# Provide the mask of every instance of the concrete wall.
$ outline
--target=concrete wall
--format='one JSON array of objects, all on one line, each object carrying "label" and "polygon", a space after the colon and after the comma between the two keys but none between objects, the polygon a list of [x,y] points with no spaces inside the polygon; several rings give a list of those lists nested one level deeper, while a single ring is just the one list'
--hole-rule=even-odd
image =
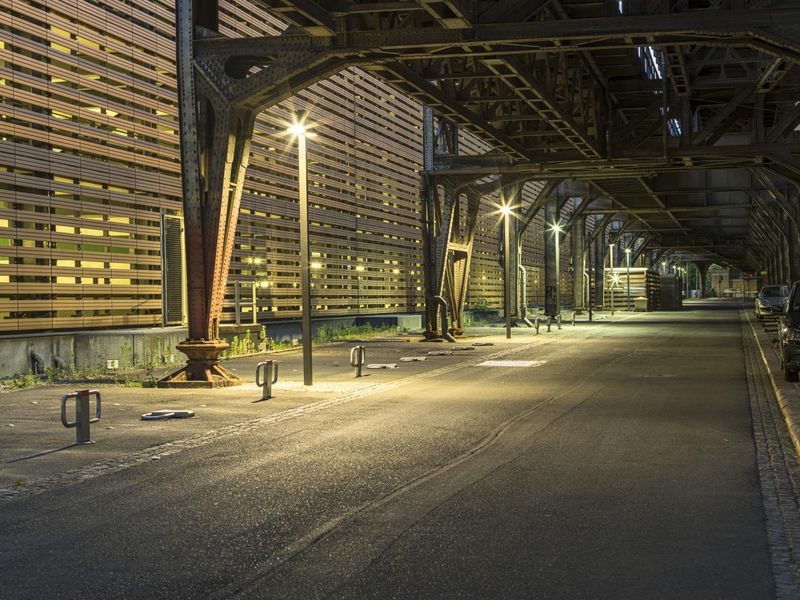
[{"label": "concrete wall", "polygon": [[107,369],[107,361],[114,361],[112,371],[150,364],[177,364],[184,359],[175,349],[175,345],[187,337],[186,328],[149,328],[147,329],[74,332],[53,334],[37,334],[0,337],[0,377],[7,377],[35,371],[32,354],[36,353],[43,360],[42,370],[59,367],[77,370]]},{"label": "concrete wall", "polygon": [[[80,371],[106,370],[110,372],[151,365],[178,365],[184,362],[185,356],[174,348],[187,337],[187,329],[182,327],[123,330],[92,331],[4,336],[0,337],[0,377],[10,377],[35,371],[31,354],[35,352],[43,361],[43,370],[58,367]],[[422,329],[422,318],[420,314],[358,316],[312,320],[312,330],[315,334],[322,326],[337,329],[356,325],[395,326],[399,329],[418,330]],[[300,321],[268,322],[267,334],[270,338],[283,342],[301,338]],[[249,330],[255,340],[258,336],[260,325],[222,325],[222,336],[229,341]],[[108,360],[116,362],[114,368],[107,369]]]},{"label": "concrete wall", "polygon": [[[370,325],[374,327],[395,327],[399,330],[406,330],[413,331],[422,329],[422,315],[411,313],[405,314],[368,315],[312,319],[312,337],[316,336],[321,327],[325,327],[336,330],[353,326]],[[235,335],[240,336],[249,332],[253,338],[257,337],[262,325],[266,325],[268,337],[276,341],[284,343],[301,339],[302,334],[300,321],[290,320],[292,321],[274,321],[260,324],[222,325],[221,330],[221,336],[230,342]]]}]

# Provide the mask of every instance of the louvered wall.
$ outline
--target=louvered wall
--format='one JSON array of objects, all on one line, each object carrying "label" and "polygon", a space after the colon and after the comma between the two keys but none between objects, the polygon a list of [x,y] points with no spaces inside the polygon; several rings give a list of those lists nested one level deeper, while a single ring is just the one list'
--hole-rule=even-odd
[{"label": "louvered wall", "polygon": [[[175,281],[176,257],[166,256],[170,275],[162,273],[161,217],[181,215],[181,202],[174,52],[173,2],[153,0],[120,1],[52,0],[46,3],[6,0],[0,10],[0,332],[158,325],[176,320]],[[314,86],[283,105],[264,113],[257,122],[230,275],[231,282],[258,282],[259,319],[291,318],[299,315],[298,221],[295,150],[281,134],[294,111],[309,111],[320,135],[309,143],[313,296],[314,309],[332,315],[421,311],[422,297],[421,249],[418,194],[422,136],[420,106],[355,68]],[[500,303],[494,217],[484,217],[478,235],[473,272],[474,292]],[[221,27],[226,36],[274,34],[280,25],[254,3],[238,2],[222,6]],[[541,264],[540,242],[526,242],[526,265]],[[234,321],[232,284],[223,320]],[[528,236],[542,236],[538,224]],[[164,284],[173,294],[162,295]]]}]

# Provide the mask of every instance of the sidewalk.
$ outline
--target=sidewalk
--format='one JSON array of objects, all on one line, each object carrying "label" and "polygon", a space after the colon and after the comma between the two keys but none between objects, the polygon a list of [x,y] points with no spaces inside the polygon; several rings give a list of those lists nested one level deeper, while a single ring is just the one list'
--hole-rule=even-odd
[{"label": "sidewalk", "polygon": [[[227,360],[224,365],[243,379],[244,385],[213,390],[186,390],[126,387],[122,385],[98,384],[47,385],[0,394],[0,497],[26,494],[24,489],[51,480],[95,466],[99,469],[115,469],[126,456],[135,462],[158,459],[178,445],[185,447],[213,437],[263,425],[276,419],[291,418],[315,407],[364,395],[388,385],[439,370],[444,367],[465,364],[492,354],[513,352],[514,348],[536,342],[555,341],[558,336],[543,329],[540,335],[526,328],[515,330],[511,340],[506,340],[502,328],[489,328],[469,332],[455,344],[425,342],[405,336],[328,344],[314,348],[314,385],[308,388],[302,384],[302,349]],[[94,444],[75,446],[75,430],[63,428],[60,419],[61,398],[65,394],[86,388],[97,389],[102,397],[102,419],[90,427]],[[273,387],[273,398],[261,401],[262,391],[254,382],[256,365],[267,358],[279,361],[279,380]],[[366,346],[366,363],[396,363],[397,369],[363,369],[363,377],[356,379],[349,363],[350,348],[356,345]],[[186,409],[195,411],[195,418],[157,421],[141,421],[141,414],[160,409]],[[426,356],[430,351],[447,351],[474,343],[494,344],[440,356]],[[427,360],[419,362],[400,362],[401,357],[425,356]],[[67,415],[74,420],[75,403],[69,399]]]},{"label": "sidewalk", "polygon": [[752,316],[751,310],[746,310],[742,317],[754,333],[761,357],[769,374],[773,391],[776,397],[797,455],[800,456],[800,384],[785,381],[780,366],[777,343],[773,343],[773,340],[777,341],[777,319],[766,319],[759,321]]},{"label": "sidewalk", "polygon": [[[375,390],[452,366],[465,365],[490,355],[513,353],[516,347],[554,342],[564,334],[579,333],[589,325],[587,313],[578,316],[577,325],[572,325],[569,310],[560,331],[554,321],[550,333],[542,320],[539,333],[525,326],[515,327],[509,341],[502,325],[470,327],[456,344],[423,341],[421,336],[398,335],[314,346],[314,385],[309,388],[303,385],[301,348],[227,360],[224,365],[243,379],[244,385],[213,390],[186,390],[126,387],[122,385],[77,383],[66,385],[47,385],[0,394],[0,499],[32,493],[34,487],[83,476],[87,469],[112,470],[137,462],[156,460],[176,450],[207,442],[212,438],[247,430],[335,403],[366,395]],[[75,430],[64,428],[59,420],[62,395],[86,388],[99,390],[102,398],[102,419],[90,427],[94,444],[75,446]],[[262,390],[255,385],[255,367],[267,358],[279,361],[279,377],[270,400],[261,401]],[[397,363],[397,369],[363,369],[363,377],[356,379],[349,363],[350,349],[356,345],[366,346],[366,363]],[[162,409],[195,410],[195,418],[157,421],[141,421],[141,414]],[[594,312],[596,325],[644,317],[649,313],[618,312],[613,316],[605,312]],[[427,352],[452,350],[472,343],[484,343],[467,352],[456,351],[449,355],[427,356]],[[400,357],[425,356],[427,360],[420,362],[401,362]],[[67,415],[74,420],[75,403],[69,399]]]}]

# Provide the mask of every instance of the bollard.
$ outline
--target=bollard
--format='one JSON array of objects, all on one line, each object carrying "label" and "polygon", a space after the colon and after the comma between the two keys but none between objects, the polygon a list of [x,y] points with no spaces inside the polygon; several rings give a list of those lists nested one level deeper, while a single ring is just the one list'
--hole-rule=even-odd
[{"label": "bollard", "polygon": [[556,317],[557,328],[560,330],[562,327],[562,318],[561,314],[558,314]]},{"label": "bollard", "polygon": [[551,331],[552,319],[553,321],[552,316],[548,316],[546,322],[547,328],[547,332],[549,332]]},{"label": "bollard", "polygon": [[355,377],[357,378],[362,376],[362,368],[366,361],[366,351],[365,346],[356,346],[351,348],[350,357],[350,364],[355,370]]},{"label": "bollard", "polygon": [[[98,422],[101,416],[101,397],[98,390],[90,390],[86,389],[63,395],[61,402],[61,422],[65,428],[76,428],[76,444],[87,444],[92,443],[90,432],[90,424]],[[67,421],[66,410],[66,403],[69,398],[75,398],[76,402],[76,420],[71,422]],[[93,394],[96,398],[96,406],[95,417],[90,418],[89,407],[89,399]]]},{"label": "bollard", "polygon": [[575,326],[576,324],[576,315],[577,311],[573,311],[572,316],[572,325]]},{"label": "bollard", "polygon": [[274,360],[268,360],[260,363],[259,362],[256,368],[256,385],[262,388],[262,400],[266,400],[272,398],[272,385],[277,382],[278,376],[278,361]]},{"label": "bollard", "polygon": [[534,325],[537,336],[539,334],[540,324],[540,319],[538,315],[534,320]]}]

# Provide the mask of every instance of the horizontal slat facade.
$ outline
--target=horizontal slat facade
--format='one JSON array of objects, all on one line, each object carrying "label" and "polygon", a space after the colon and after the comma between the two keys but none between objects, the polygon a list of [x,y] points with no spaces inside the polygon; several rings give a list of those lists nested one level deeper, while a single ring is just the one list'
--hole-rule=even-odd
[{"label": "horizontal slat facade", "polygon": [[[10,0],[0,6],[0,333],[162,325],[161,217],[182,213],[175,68],[174,3],[166,0],[107,1],[51,0],[45,2]],[[422,156],[421,106],[362,71],[351,68],[262,114],[256,123],[229,279],[245,283],[244,302],[251,282],[256,282],[259,321],[300,316],[296,148],[282,134],[294,114],[308,112],[319,136],[309,140],[309,178],[314,310],[331,316],[421,311],[422,284],[419,179]],[[501,304],[502,282],[496,258],[496,216],[482,215],[476,240],[470,295]],[[252,1],[223,3],[219,22],[224,35],[269,35],[280,31],[281,24]],[[523,263],[529,267],[529,302],[543,301],[541,216],[525,236]],[[230,284],[222,320],[235,321],[233,288]],[[486,150],[486,145],[466,136],[462,145],[465,153]],[[567,290],[569,252],[564,243],[562,275]],[[532,200],[540,186],[527,184],[524,198]]]}]

